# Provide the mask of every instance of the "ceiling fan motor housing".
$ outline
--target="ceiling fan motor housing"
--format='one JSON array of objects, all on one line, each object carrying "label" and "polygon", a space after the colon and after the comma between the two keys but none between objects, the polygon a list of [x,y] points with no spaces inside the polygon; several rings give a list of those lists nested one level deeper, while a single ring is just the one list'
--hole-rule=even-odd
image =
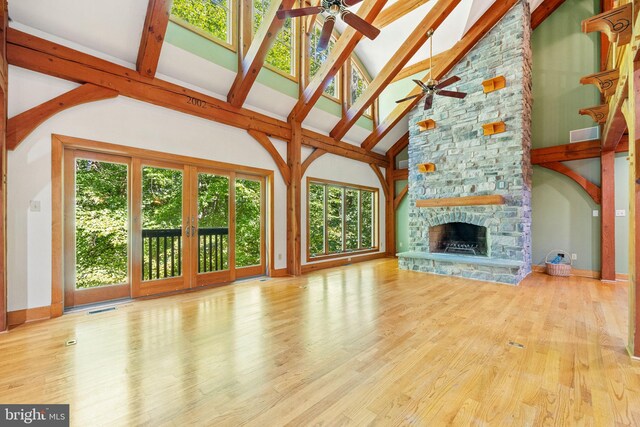
[{"label": "ceiling fan motor housing", "polygon": [[343,0],[322,0],[322,6],[325,12],[332,16],[336,16],[340,15],[343,10],[345,9],[345,5],[343,4]]}]

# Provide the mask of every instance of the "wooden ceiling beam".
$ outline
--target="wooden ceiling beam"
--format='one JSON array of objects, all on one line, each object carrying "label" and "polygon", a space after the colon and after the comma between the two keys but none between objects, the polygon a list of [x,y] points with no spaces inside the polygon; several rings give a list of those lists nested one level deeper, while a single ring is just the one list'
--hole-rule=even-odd
[{"label": "wooden ceiling beam", "polygon": [[543,22],[556,10],[563,4],[565,0],[544,0],[533,12],[531,21],[532,29],[536,28]]},{"label": "wooden ceiling beam", "polygon": [[389,25],[419,7],[427,3],[430,0],[404,0],[400,1],[397,1],[383,10],[373,23],[377,28],[381,29]]},{"label": "wooden ceiling beam", "polygon": [[[545,163],[560,162],[576,160],[581,160],[601,157],[602,149],[600,140],[587,141],[534,149],[531,150],[531,160],[533,165],[537,165]],[[629,142],[628,135],[625,135],[614,151],[621,153],[628,152],[629,148]]]},{"label": "wooden ceiling beam", "polygon": [[333,138],[341,140],[367,109],[423,45],[428,39],[429,30],[436,30],[462,0],[439,0],[412,32],[405,41],[368,86],[364,92],[350,108],[330,133]]},{"label": "wooden ceiling beam", "polygon": [[23,140],[38,126],[49,118],[60,112],[72,107],[86,103],[117,97],[119,93],[114,90],[99,86],[90,83],[86,83],[81,86],[34,107],[13,117],[8,120],[7,137],[7,149],[12,150],[16,149]]},{"label": "wooden ceiling beam", "polygon": [[265,62],[266,57],[285,21],[284,19],[280,19],[275,15],[280,8],[288,9],[292,7],[296,0],[273,0],[270,5],[257,32],[254,37],[249,48],[240,65],[237,75],[227,96],[227,101],[234,107],[238,108],[242,107]]},{"label": "wooden ceiling beam", "polygon": [[[289,115],[289,121],[304,121],[322,94],[324,90],[329,83],[340,71],[345,62],[349,59],[353,51],[362,38],[363,35],[351,27],[347,27],[333,47],[327,59],[322,65],[314,77],[301,94],[300,98]],[[380,12],[388,0],[365,0],[358,11],[358,16],[369,22],[373,22]]]},{"label": "wooden ceiling beam", "polygon": [[[246,130],[253,129],[285,141],[291,141],[291,124],[251,110],[233,107],[224,101],[187,88],[156,78],[150,79],[142,76],[136,71],[14,29],[7,30],[8,40],[7,53],[9,64],[81,84],[90,83],[117,91],[120,95]],[[303,129],[305,145],[326,150],[331,153],[367,163],[376,163],[382,166],[388,165],[386,157],[375,153],[370,153],[357,146],[333,139],[319,133]]]},{"label": "wooden ceiling beam", "polygon": [[403,150],[407,147],[409,143],[410,134],[408,131],[401,137],[400,137],[392,147],[390,147],[386,154],[391,156],[394,160],[396,156]]},{"label": "wooden ceiling beam", "polygon": [[149,0],[148,6],[137,59],[136,67],[139,73],[147,77],[154,77],[156,72],[170,16],[172,0]]},{"label": "wooden ceiling beam", "polygon": [[[492,29],[509,10],[516,4],[518,0],[503,0],[505,1],[495,2],[452,49],[448,50],[448,55],[442,58],[434,68],[434,78],[439,79],[448,73],[477,43],[488,31]],[[420,102],[420,97],[415,100],[402,103],[397,106],[374,130],[365,140],[361,145],[365,149],[370,150],[374,148],[388,133],[394,127]],[[421,94],[421,89],[416,87],[406,96],[417,95]]]}]

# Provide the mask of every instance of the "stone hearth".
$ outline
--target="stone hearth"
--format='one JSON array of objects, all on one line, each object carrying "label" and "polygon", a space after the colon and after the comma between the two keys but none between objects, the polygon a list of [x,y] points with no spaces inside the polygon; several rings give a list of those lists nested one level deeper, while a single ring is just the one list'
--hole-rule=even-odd
[{"label": "stone hearth", "polygon": [[[530,14],[528,1],[520,1],[505,16],[449,74],[459,76],[462,80],[449,88],[468,93],[467,98],[462,100],[436,96],[432,109],[424,112],[421,104],[412,111],[409,121],[410,131],[409,156],[409,252],[399,254],[399,268],[517,285],[531,270],[531,178],[532,170],[529,153],[531,141],[531,83]],[[504,196],[504,204],[436,207],[416,207],[416,200],[437,199],[489,195]],[[441,235],[452,227],[447,224],[459,224],[459,232],[450,239],[461,242],[462,250],[443,250]],[[505,89],[485,94],[481,82],[498,76],[505,76],[507,84]],[[505,122],[506,132],[485,137],[482,125],[494,122]],[[467,243],[464,231],[479,233],[481,242],[473,242],[475,252],[463,248]],[[436,124],[436,129],[421,132],[417,122],[432,118]],[[419,173],[418,164],[435,163],[436,171],[432,173]]]}]

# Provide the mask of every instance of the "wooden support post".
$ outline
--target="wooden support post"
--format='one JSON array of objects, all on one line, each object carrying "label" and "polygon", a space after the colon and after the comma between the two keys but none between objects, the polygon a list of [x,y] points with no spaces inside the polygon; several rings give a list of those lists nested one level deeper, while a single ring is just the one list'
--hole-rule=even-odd
[{"label": "wooden support post", "polygon": [[396,212],[394,204],[395,196],[395,181],[393,177],[395,170],[395,156],[392,152],[388,154],[389,166],[386,172],[386,184],[388,189],[385,207],[385,227],[386,251],[388,256],[396,256]]},{"label": "wooden support post", "polygon": [[615,281],[615,181],[615,151],[606,151],[601,154],[601,224],[601,279],[605,281]]},{"label": "wooden support post", "polygon": [[296,276],[300,276],[302,271],[301,264],[301,187],[302,183],[301,162],[302,128],[300,122],[291,122],[292,130],[292,137],[287,147],[287,159],[290,172],[290,182],[287,188],[287,269],[289,275]]},{"label": "wooden support post", "polygon": [[628,126],[630,142],[629,146],[630,170],[629,178],[630,190],[629,229],[630,242],[629,247],[629,332],[629,351],[631,355],[640,358],[640,293],[638,289],[638,280],[640,276],[640,124],[640,94],[640,63],[633,63],[633,73],[629,78],[629,98],[623,105],[622,109]]},{"label": "wooden support post", "polygon": [[7,303],[6,270],[6,163],[7,152],[6,145],[7,123],[7,113],[8,63],[6,59],[6,31],[8,27],[8,8],[6,0],[2,0],[0,11],[0,332],[7,330]]}]

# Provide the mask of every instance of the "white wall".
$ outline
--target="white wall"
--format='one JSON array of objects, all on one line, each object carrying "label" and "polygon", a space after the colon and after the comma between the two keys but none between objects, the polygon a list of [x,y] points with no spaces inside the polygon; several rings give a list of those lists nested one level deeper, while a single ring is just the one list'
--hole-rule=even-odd
[{"label": "white wall", "polygon": [[[51,134],[58,134],[242,165],[274,170],[275,198],[275,268],[286,268],[286,187],[276,166],[269,154],[243,130],[238,129],[127,98],[120,97],[71,108],[55,116],[38,127],[8,158],[8,258],[7,263],[9,311],[50,305],[51,298]],[[71,83],[11,66],[9,73],[9,113],[10,117],[76,86]],[[324,155],[307,170],[310,176],[381,188],[380,183],[368,165],[332,155]],[[30,200],[40,200],[41,212],[29,212]],[[275,142],[277,149],[286,159],[286,143]],[[381,199],[380,215],[384,219],[384,199],[380,189]],[[306,230],[302,230],[303,245],[306,245]],[[303,224],[306,218],[305,203],[303,203]],[[311,150],[304,149],[303,159]],[[307,191],[303,186],[303,202]],[[383,222],[380,236],[384,236]]]}]

